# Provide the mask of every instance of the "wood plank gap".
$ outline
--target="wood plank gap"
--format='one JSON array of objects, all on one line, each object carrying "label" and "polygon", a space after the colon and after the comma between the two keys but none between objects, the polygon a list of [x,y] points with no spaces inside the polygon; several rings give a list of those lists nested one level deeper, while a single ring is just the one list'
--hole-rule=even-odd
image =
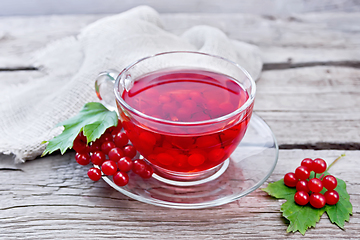
[{"label": "wood plank gap", "polygon": [[[281,63],[264,63],[262,71],[281,70],[306,67],[321,66],[337,66],[344,67],[359,68],[360,70],[360,61],[341,61],[319,62],[315,62],[295,63],[291,63],[291,61],[287,62]],[[39,69],[35,67],[17,67],[15,68],[0,68],[0,72],[17,71],[38,71]]]},{"label": "wood plank gap", "polygon": [[360,143],[353,142],[351,143],[338,143],[320,142],[316,142],[318,143],[310,144],[281,144],[279,145],[279,149],[287,149],[289,150],[294,149],[304,149],[323,150],[360,150]]},{"label": "wood plank gap", "polygon": [[279,63],[265,63],[263,66],[263,71],[280,70],[308,67],[321,66],[333,66],[342,67],[359,68],[360,70],[360,61],[339,61],[319,62],[312,62],[296,63],[292,63],[290,60],[289,62]]},{"label": "wood plank gap", "polygon": [[38,71],[39,69],[35,67],[17,67],[15,68],[0,68],[0,72],[18,71]]},{"label": "wood plank gap", "polygon": [[22,169],[14,168],[0,168],[0,171],[24,171]]}]

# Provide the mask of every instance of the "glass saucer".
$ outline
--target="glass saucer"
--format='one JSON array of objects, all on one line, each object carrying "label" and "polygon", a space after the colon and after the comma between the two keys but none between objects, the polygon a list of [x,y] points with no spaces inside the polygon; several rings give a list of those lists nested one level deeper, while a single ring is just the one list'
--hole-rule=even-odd
[{"label": "glass saucer", "polygon": [[244,138],[230,157],[208,181],[200,182],[197,184],[188,184],[184,186],[178,186],[173,184],[165,183],[160,176],[155,176],[149,179],[143,179],[130,171],[129,175],[130,181],[125,187],[118,187],[111,179],[104,175],[103,178],[110,186],[129,197],[142,202],[164,207],[183,209],[197,209],[222,205],[236,200],[250,193],[258,188],[266,181],[273,171],[276,165],[278,158],[278,146],[275,138],[269,126],[257,115],[253,114]]}]

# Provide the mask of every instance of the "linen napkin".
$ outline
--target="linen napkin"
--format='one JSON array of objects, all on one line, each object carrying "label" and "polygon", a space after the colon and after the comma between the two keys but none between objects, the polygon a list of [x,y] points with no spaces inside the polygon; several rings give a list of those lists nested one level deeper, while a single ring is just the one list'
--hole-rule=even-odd
[{"label": "linen napkin", "polygon": [[16,163],[34,159],[42,153],[45,148],[43,141],[48,140],[61,133],[62,128],[53,128],[56,124],[77,114],[86,102],[98,101],[94,89],[94,82],[99,72],[109,69],[115,69],[120,71],[129,64],[143,57],[162,52],[179,50],[198,51],[221,56],[240,64],[257,80],[263,67],[259,49],[253,45],[230,39],[221,31],[209,26],[196,26],[186,31],[180,37],[164,30],[161,23],[161,16],[153,9],[147,6],[140,6],[123,13],[103,18],[85,27],[78,35],[61,39],[50,43],[34,55],[34,66],[39,68],[45,74],[41,77],[29,80],[21,85],[16,85],[0,83],[0,153],[7,154],[14,154]]}]

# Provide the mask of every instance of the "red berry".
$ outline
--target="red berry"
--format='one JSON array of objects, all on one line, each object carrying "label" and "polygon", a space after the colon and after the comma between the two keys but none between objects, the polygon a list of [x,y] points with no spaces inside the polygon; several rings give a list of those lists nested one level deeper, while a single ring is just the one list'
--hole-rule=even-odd
[{"label": "red berry", "polygon": [[102,150],[101,149],[101,145],[100,141],[94,141],[96,142],[91,142],[89,147],[89,151],[93,153],[93,152],[98,151]]},{"label": "red berry", "polygon": [[128,157],[123,157],[119,159],[117,163],[118,165],[119,170],[125,172],[127,172],[131,170],[133,165],[133,164],[132,160]]},{"label": "red berry", "polygon": [[189,100],[186,100],[181,103],[181,107],[189,110],[190,111],[195,111],[197,106],[197,105],[196,101],[188,99]]},{"label": "red berry", "polygon": [[123,186],[127,185],[129,181],[129,177],[127,173],[126,172],[122,172],[121,171],[117,172],[113,177],[113,180],[115,184],[119,186]]},{"label": "red berry", "polygon": [[91,162],[96,165],[102,165],[103,162],[106,161],[106,156],[103,152],[99,151],[96,151],[91,154]]},{"label": "red berry", "polygon": [[130,145],[126,145],[123,149],[124,155],[132,159],[133,158],[135,157],[137,152],[134,146]]},{"label": "red berry", "polygon": [[103,143],[109,141],[113,141],[113,138],[111,134],[106,132],[98,139],[99,141],[99,142]]},{"label": "red berry", "polygon": [[167,166],[173,164],[175,161],[176,160],[173,155],[172,155],[168,153],[159,153],[156,157],[156,161],[157,161],[162,164]]},{"label": "red berry", "polygon": [[299,191],[304,191],[308,193],[309,191],[309,189],[307,185],[309,183],[305,180],[301,180],[297,182],[296,186],[296,190]]},{"label": "red berry", "polygon": [[298,179],[296,178],[294,173],[290,172],[286,174],[285,173],[284,180],[284,184],[289,187],[295,187],[298,181]]},{"label": "red berry", "polygon": [[114,142],[116,146],[121,148],[128,144],[129,139],[128,138],[128,137],[125,132],[119,132],[115,135],[114,140]]},{"label": "red berry", "polygon": [[216,148],[212,150],[211,150],[208,155],[208,159],[211,161],[215,162],[219,161],[223,159],[226,153],[223,148]]},{"label": "red berry", "polygon": [[101,176],[101,170],[97,168],[94,167],[89,169],[87,175],[88,173],[88,176],[91,180],[96,181],[100,180]]},{"label": "red berry", "polygon": [[311,192],[318,193],[322,191],[323,187],[322,181],[320,179],[316,178],[311,178],[313,179],[310,179],[308,183],[308,187]]},{"label": "red berry", "polygon": [[191,154],[188,158],[188,162],[191,166],[195,167],[199,166],[204,163],[206,159],[205,156],[199,153],[193,153],[195,154]]},{"label": "red berry", "polygon": [[151,178],[153,173],[153,170],[151,166],[147,165],[146,164],[145,168],[142,173],[139,174],[142,178],[147,179]]},{"label": "red berry", "polygon": [[107,160],[109,161],[105,161],[101,166],[101,169],[104,174],[109,176],[110,175],[114,175],[117,171],[117,166],[115,162],[113,161]]},{"label": "red berry", "polygon": [[82,130],[77,136],[77,139],[78,137],[81,141],[86,142],[87,142],[87,139],[84,134]]},{"label": "red berry", "polygon": [[73,149],[78,153],[89,152],[89,146],[88,148],[87,144],[80,142],[81,143],[74,141],[73,145]]},{"label": "red berry", "polygon": [[334,176],[330,175],[325,176],[322,180],[323,186],[328,190],[332,190],[336,188],[337,186],[337,180]]},{"label": "red berry", "polygon": [[171,98],[169,96],[165,95],[160,95],[158,99],[160,103],[166,103],[171,101]]},{"label": "red berry", "polygon": [[140,133],[139,137],[138,137],[140,142],[141,141],[145,144],[147,144],[151,146],[155,145],[157,140],[156,139],[155,135],[149,132],[145,131],[141,132],[143,133]]},{"label": "red berry", "polygon": [[328,190],[330,191],[326,191],[324,195],[326,200],[326,203],[330,205],[332,205],[336,204],[339,200],[339,195],[337,191],[333,190]]},{"label": "red berry", "polygon": [[122,123],[120,119],[118,119],[118,125],[116,127],[118,128],[122,128],[122,126],[123,128]]},{"label": "red berry", "polygon": [[299,166],[295,171],[295,175],[297,179],[304,180],[308,179],[310,175],[310,172],[307,167],[303,166]]},{"label": "red berry", "polygon": [[73,143],[73,147],[72,147],[76,152],[80,153],[85,152],[89,152],[89,149],[87,145],[87,141],[85,135],[84,137],[83,132],[80,132],[76,138],[75,139]]},{"label": "red berry", "polygon": [[171,101],[173,102],[165,103],[162,105],[162,110],[166,113],[168,113],[175,112],[178,108],[176,101]]},{"label": "red berry", "polygon": [[322,159],[319,158],[315,159],[314,158],[313,165],[313,171],[316,173],[322,173],[326,170],[327,166],[326,162]]},{"label": "red berry", "polygon": [[113,126],[107,129],[106,132],[107,132],[113,135],[113,136],[115,135],[122,130],[122,124],[120,120],[118,120],[118,122],[117,126]]},{"label": "red berry", "polygon": [[89,164],[91,159],[89,154],[85,152],[86,153],[76,153],[75,158],[75,159],[77,162],[78,163],[81,165],[85,165]]},{"label": "red berry", "polygon": [[319,193],[313,193],[312,195],[311,193],[310,200],[310,204],[315,208],[321,208],[325,206],[326,202],[325,196],[323,194]]},{"label": "red berry", "polygon": [[309,171],[312,171],[313,169],[312,164],[313,166],[313,160],[309,158],[306,158],[302,160],[301,165],[302,166],[303,166],[307,167]]},{"label": "red berry", "polygon": [[309,196],[307,192],[303,191],[299,191],[295,193],[294,198],[295,202],[300,205],[306,205],[309,201]]},{"label": "red berry", "polygon": [[116,147],[114,148],[112,148],[108,153],[109,159],[116,162],[117,161],[121,159],[121,158],[125,156],[124,155],[123,151],[120,148]]},{"label": "red berry", "polygon": [[180,109],[179,107],[176,111],[176,113],[175,113],[178,118],[184,121],[188,120],[191,116],[191,112],[189,111],[190,110],[182,107]]},{"label": "red berry", "polygon": [[114,143],[110,141],[105,141],[107,142],[102,143],[101,147],[101,151],[102,151],[106,154],[108,154],[110,150],[116,147]]},{"label": "red berry", "polygon": [[203,98],[202,97],[201,93],[197,91],[193,91],[189,93],[189,95],[190,99],[194,100],[196,102],[201,102]]},{"label": "red berry", "polygon": [[146,167],[147,164],[145,163],[146,162],[140,159],[137,159],[133,161],[132,171],[137,174],[140,175],[145,171]]}]

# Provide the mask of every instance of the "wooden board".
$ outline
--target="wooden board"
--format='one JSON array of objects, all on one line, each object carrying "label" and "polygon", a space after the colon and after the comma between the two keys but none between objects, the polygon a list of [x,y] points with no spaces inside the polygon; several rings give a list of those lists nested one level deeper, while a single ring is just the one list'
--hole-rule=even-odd
[{"label": "wooden board", "polygon": [[340,67],[319,67],[314,67],[268,71],[264,72],[258,82],[257,95],[254,110],[270,125],[276,136],[280,145],[285,144],[315,144],[320,142],[331,143],[349,143],[360,142],[360,90],[359,86],[360,76],[360,69]]},{"label": "wooden board", "polygon": [[[335,65],[339,64],[350,65],[359,64],[360,55],[356,53],[360,51],[360,25],[351,23],[360,22],[360,13],[331,13],[296,15],[289,17],[270,17],[256,15],[244,14],[179,14],[161,14],[164,28],[176,34],[180,34],[191,27],[197,25],[204,24],[216,27],[224,31],[229,37],[258,45],[262,50],[264,62],[268,64],[291,64],[288,68],[294,65],[309,62],[313,65],[321,65],[326,64]],[[105,15],[68,15],[62,16],[11,17],[0,18],[0,69],[23,67],[31,67],[30,55],[35,51],[42,48],[48,43],[64,37],[77,35],[81,29],[90,23]]]},{"label": "wooden board", "polygon": [[94,0],[90,1],[84,0],[78,0],[74,2],[70,0],[64,0],[60,2],[55,0],[38,0],[34,1],[22,0],[2,0],[2,6],[0,9],[0,15],[32,15],[55,14],[114,13],[118,13],[143,4],[146,4],[154,8],[163,13],[174,13],[179,12],[196,13],[201,12],[220,13],[218,12],[229,13],[235,12],[274,15],[287,15],[291,13],[321,12],[328,11],[334,12],[343,11],[348,12],[359,11],[360,7],[358,1],[340,0],[305,1],[303,0],[244,0],[240,1],[234,0],[209,0],[205,1],[197,0],[192,0],[172,1],[170,5],[167,0],[140,0],[122,1],[120,5],[117,0]]},{"label": "wooden board", "polygon": [[[12,160],[3,158],[0,162],[0,169],[4,166],[18,170],[0,170],[0,206],[0,239],[32,239],[36,238],[47,239],[85,239],[108,238],[112,237],[134,239],[263,239],[321,239],[327,236],[338,239],[355,239],[360,230],[360,220],[359,209],[360,205],[359,186],[360,177],[356,171],[360,155],[360,151],[346,151],[346,156],[333,166],[330,172],[336,176],[342,178],[347,184],[354,208],[354,215],[350,218],[350,222],[345,224],[345,232],[329,222],[327,215],[323,215],[316,229],[311,229],[306,233],[305,238],[299,233],[286,233],[287,224],[285,219],[281,217],[280,206],[285,201],[273,199],[259,189],[245,197],[232,203],[218,207],[196,210],[177,210],[158,207],[142,203],[128,198],[113,189],[103,181],[93,182],[86,177],[87,167],[81,166],[75,162],[73,153],[69,153],[64,156],[55,155],[33,161],[20,165],[12,166]],[[278,164],[269,181],[276,181],[283,177],[284,173],[294,170],[305,157],[322,157],[329,163],[345,151],[281,150]]]}]

